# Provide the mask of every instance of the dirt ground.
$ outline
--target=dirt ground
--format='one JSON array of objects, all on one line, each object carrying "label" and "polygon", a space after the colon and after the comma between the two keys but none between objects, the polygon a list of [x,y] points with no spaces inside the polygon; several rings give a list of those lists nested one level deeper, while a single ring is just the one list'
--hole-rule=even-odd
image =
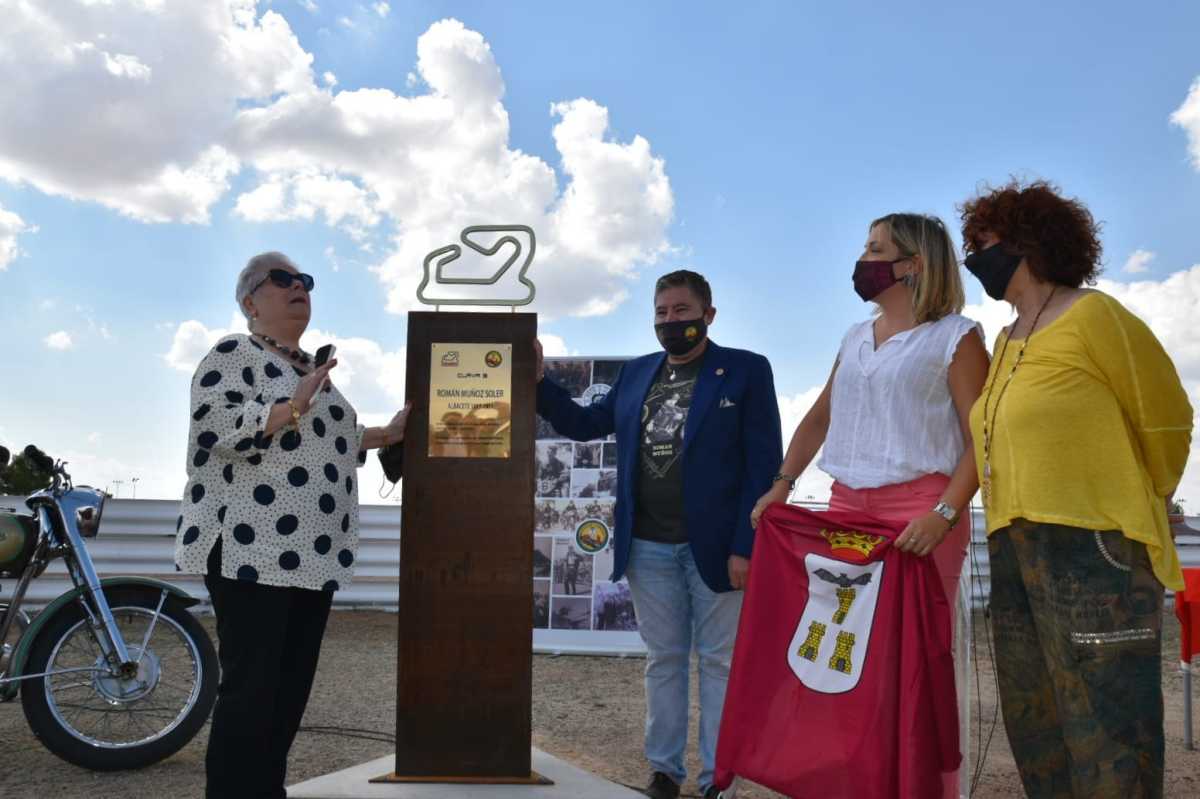
[{"label": "dirt ground", "polygon": [[[640,787],[648,773],[641,753],[644,710],[641,659],[565,656],[535,656],[533,668],[533,745],[611,780]],[[0,706],[0,798],[46,796],[56,799],[155,798],[167,796],[179,799],[203,796],[203,762],[207,728],[187,747],[167,761],[139,772],[106,774],[88,772],[62,762],[46,751],[29,731],[18,702]],[[316,688],[304,722],[307,727],[343,727],[391,734],[394,726],[394,666],[396,658],[396,617],[382,612],[341,612],[333,614],[324,644]],[[1178,625],[1168,616],[1163,654],[1167,742],[1166,797],[1186,799],[1200,796],[1200,753],[1182,748],[1182,681],[1178,668]],[[289,781],[295,783],[393,752],[389,743],[302,730],[291,753]],[[981,799],[1022,795],[1000,720],[991,737],[974,796]],[[982,692],[971,708],[975,721],[984,720],[982,735],[986,740],[995,708],[995,691],[986,647],[981,642],[978,651]],[[760,787],[744,784],[739,794],[744,799],[763,799],[779,795]],[[688,770],[698,770],[693,727]],[[685,796],[698,794],[693,779],[683,787]],[[974,767],[980,747],[976,746],[967,767]],[[203,620],[211,632],[212,617]]]}]

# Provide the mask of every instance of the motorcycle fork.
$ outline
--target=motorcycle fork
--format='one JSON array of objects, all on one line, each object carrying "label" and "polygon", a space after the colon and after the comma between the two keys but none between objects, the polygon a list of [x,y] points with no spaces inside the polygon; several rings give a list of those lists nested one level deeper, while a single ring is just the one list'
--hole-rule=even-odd
[{"label": "motorcycle fork", "polygon": [[[87,548],[77,530],[71,524],[62,524],[70,551],[66,554],[67,570],[76,586],[81,589],[80,603],[95,634],[95,639],[103,655],[116,674],[133,667],[136,672],[136,664],[132,664],[128,649],[119,631]],[[45,508],[39,508],[39,514],[49,514]]]}]

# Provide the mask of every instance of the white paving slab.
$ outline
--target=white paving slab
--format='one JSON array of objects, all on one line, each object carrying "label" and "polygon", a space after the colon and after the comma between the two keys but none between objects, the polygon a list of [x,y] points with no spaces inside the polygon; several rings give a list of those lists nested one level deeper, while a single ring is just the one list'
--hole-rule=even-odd
[{"label": "white paving slab", "polygon": [[287,789],[288,799],[635,799],[643,794],[589,773],[533,747],[532,765],[535,772],[553,781],[553,785],[486,785],[395,783],[383,784],[368,781],[392,772],[395,762],[393,754],[337,772],[310,780]]}]

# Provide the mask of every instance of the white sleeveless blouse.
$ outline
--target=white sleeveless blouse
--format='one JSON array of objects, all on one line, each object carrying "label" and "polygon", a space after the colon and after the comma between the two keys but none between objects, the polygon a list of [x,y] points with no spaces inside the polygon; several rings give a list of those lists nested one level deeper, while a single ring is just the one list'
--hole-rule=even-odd
[{"label": "white sleeveless blouse", "polygon": [[855,489],[873,488],[907,482],[935,472],[951,476],[965,450],[960,422],[949,391],[948,369],[961,338],[973,329],[983,340],[983,330],[977,322],[956,313],[936,321],[924,323],[890,338],[875,350],[872,319],[852,326],[842,341],[831,393],[831,420],[818,467],[846,486]]}]

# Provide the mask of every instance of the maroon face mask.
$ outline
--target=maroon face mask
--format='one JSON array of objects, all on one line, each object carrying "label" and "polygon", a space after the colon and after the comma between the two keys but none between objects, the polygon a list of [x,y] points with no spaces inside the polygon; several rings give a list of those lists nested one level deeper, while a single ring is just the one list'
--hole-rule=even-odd
[{"label": "maroon face mask", "polygon": [[906,259],[900,258],[891,261],[881,260],[861,260],[856,262],[853,277],[855,291],[865,302],[870,301],[879,294],[899,281],[893,274],[893,265]]}]

